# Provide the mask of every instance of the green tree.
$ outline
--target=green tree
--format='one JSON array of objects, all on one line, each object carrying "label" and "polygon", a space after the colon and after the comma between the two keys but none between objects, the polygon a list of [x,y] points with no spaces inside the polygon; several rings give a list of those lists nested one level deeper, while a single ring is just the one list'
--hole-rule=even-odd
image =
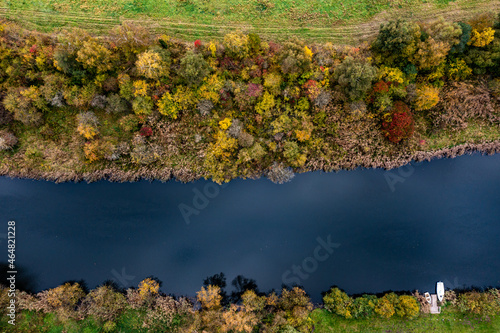
[{"label": "green tree", "polygon": [[333,313],[341,316],[345,318],[352,318],[352,310],[353,302],[352,298],[338,288],[332,288],[323,298],[323,302],[327,310]]},{"label": "green tree", "polygon": [[391,65],[402,66],[407,63],[409,58],[417,51],[417,45],[420,40],[421,34],[420,27],[416,23],[400,20],[395,20],[381,25],[379,32],[376,39],[371,46],[371,48],[378,62]]},{"label": "green tree", "polygon": [[204,58],[202,54],[189,51],[180,61],[180,68],[179,75],[185,80],[187,84],[192,85],[199,85],[203,80],[209,73],[210,67],[206,60]]},{"label": "green tree", "polygon": [[371,66],[367,61],[358,59],[348,56],[344,60],[340,65],[335,68],[334,76],[344,90],[344,91],[352,101],[362,99],[366,93],[371,88],[373,80],[376,80],[378,71],[376,67]]}]

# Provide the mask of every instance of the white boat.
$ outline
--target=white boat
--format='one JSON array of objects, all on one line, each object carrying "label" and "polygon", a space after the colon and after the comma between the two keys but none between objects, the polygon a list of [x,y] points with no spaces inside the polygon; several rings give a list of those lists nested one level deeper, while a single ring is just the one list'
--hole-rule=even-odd
[{"label": "white boat", "polygon": [[430,296],[429,292],[425,292],[424,295],[425,298],[430,305],[432,301],[431,298],[431,294]]},{"label": "white boat", "polygon": [[438,300],[441,302],[443,301],[445,289],[444,288],[444,283],[440,281],[438,281],[436,287],[436,291]]}]

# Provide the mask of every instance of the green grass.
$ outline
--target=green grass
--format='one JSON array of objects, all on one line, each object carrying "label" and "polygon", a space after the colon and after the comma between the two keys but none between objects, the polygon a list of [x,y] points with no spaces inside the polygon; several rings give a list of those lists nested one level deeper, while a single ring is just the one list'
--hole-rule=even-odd
[{"label": "green grass", "polygon": [[316,1],[300,0],[166,0],[160,1],[148,0],[0,0],[0,16],[17,21],[28,28],[49,32],[62,28],[76,26],[90,30],[96,33],[105,33],[114,26],[128,20],[136,21],[154,31],[189,40],[200,39],[221,39],[225,33],[238,29],[247,32],[254,32],[270,39],[282,40],[294,35],[310,41],[330,41],[338,43],[354,44],[376,33],[380,24],[392,17],[421,18],[425,19],[441,15],[458,19],[469,17],[477,12],[491,11],[500,11],[500,0],[494,0],[320,0]]},{"label": "green grass", "polygon": [[412,320],[396,318],[385,319],[375,318],[360,320],[345,319],[331,314],[327,310],[317,309],[311,315],[315,328],[315,332],[322,333],[326,333],[333,332],[337,333],[348,332],[361,332],[365,333],[378,332],[410,332],[414,333],[443,332],[463,333],[468,332],[500,332],[500,317],[497,316],[489,319],[479,318],[456,313],[444,313],[437,315],[421,315],[416,319]]}]

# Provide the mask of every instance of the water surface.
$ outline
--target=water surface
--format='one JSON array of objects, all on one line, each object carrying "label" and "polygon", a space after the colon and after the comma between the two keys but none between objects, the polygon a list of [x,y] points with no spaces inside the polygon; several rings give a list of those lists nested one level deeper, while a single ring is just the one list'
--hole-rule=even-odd
[{"label": "water surface", "polygon": [[[135,286],[147,276],[154,275],[163,281],[162,292],[194,296],[205,277],[221,272],[227,276],[229,286],[232,279],[240,274],[256,280],[260,290],[279,289],[283,283],[303,285],[315,301],[320,301],[320,293],[335,284],[350,293],[408,290],[433,291],[436,280],[443,280],[446,287],[500,285],[500,154],[492,156],[472,155],[420,163],[390,171],[367,169],[334,173],[315,172],[297,175],[292,182],[277,186],[266,179],[233,181],[222,187],[204,180],[186,184],[177,182],[95,183],[55,183],[0,177],[0,246],[4,248],[8,220],[16,220],[17,262],[23,273],[32,276],[36,291],[57,286],[65,281],[84,279],[91,288],[111,278],[124,287]],[[200,199],[203,191],[209,196]]]}]

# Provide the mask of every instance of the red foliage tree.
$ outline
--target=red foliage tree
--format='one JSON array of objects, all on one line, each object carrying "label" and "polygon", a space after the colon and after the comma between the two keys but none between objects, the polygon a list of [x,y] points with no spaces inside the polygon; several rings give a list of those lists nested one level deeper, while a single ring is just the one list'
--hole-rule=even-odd
[{"label": "red foliage tree", "polygon": [[199,40],[195,40],[194,44],[195,48],[197,48],[201,46],[201,41]]},{"label": "red foliage tree", "polygon": [[373,90],[376,93],[385,93],[389,91],[389,86],[386,82],[382,81],[379,81],[374,85]]},{"label": "red foliage tree", "polygon": [[140,131],[139,134],[144,137],[148,137],[152,135],[152,128],[149,126],[143,126]]},{"label": "red foliage tree", "polygon": [[382,124],[382,129],[385,136],[392,142],[396,143],[408,138],[411,137],[414,131],[414,120],[412,114],[410,110],[406,104],[400,101],[396,101],[394,104],[392,113],[387,117]]}]

